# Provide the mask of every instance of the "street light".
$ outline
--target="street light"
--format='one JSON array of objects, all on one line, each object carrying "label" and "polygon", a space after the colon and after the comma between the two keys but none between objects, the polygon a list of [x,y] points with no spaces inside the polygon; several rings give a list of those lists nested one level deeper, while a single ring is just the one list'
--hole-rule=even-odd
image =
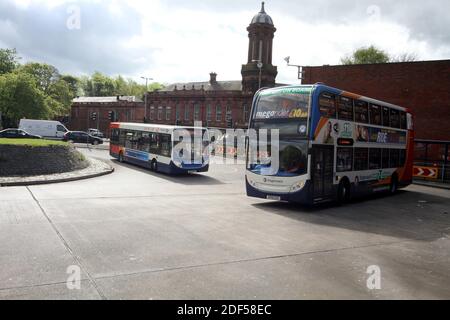
[{"label": "street light", "polygon": [[302,69],[303,67],[300,65],[298,65],[290,64],[290,56],[289,56],[284,59],[287,63],[287,65],[293,67],[297,67],[298,69],[298,78],[300,81],[300,83],[302,83],[303,77],[303,73],[304,73]]},{"label": "street light", "polygon": [[148,80],[153,80],[153,78],[141,76],[141,79],[145,79],[146,81],[146,89],[144,98],[145,100],[145,105],[144,118],[146,122],[147,120],[147,100],[148,84]]},{"label": "street light", "polygon": [[263,65],[262,61],[259,59],[255,60],[252,60],[252,62],[257,62],[257,66],[259,69],[259,85],[258,89],[262,88],[261,87],[261,73]]}]

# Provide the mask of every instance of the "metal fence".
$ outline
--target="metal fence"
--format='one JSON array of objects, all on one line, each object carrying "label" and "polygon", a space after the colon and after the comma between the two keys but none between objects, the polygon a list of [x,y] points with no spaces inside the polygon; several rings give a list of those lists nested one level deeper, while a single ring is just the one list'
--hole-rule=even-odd
[{"label": "metal fence", "polygon": [[418,179],[433,182],[450,183],[450,141],[417,140],[415,141],[414,158],[414,179]]}]

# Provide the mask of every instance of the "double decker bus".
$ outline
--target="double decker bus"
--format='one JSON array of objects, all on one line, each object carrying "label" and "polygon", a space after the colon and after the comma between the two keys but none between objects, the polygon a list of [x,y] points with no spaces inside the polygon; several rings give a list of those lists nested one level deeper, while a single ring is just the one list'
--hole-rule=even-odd
[{"label": "double decker bus", "polygon": [[[117,123],[110,123],[111,134],[110,145],[110,155],[122,162],[127,162],[151,169],[156,172],[162,172],[170,174],[181,174],[193,172],[206,172],[209,168],[209,147],[208,142],[204,140],[204,137],[208,138],[208,132],[206,128],[183,127],[165,125],[134,123]],[[175,148],[187,134],[190,141],[184,141],[184,148]],[[200,143],[195,143],[194,135],[196,131],[201,133],[200,139]],[[182,153],[189,149],[189,155]]]},{"label": "double decker bus", "polygon": [[271,170],[271,140],[266,141],[267,152],[261,152],[261,144],[246,143],[246,188],[248,196],[273,200],[295,202],[310,204],[336,200],[340,202],[348,201],[351,197],[383,191],[394,193],[400,188],[409,185],[412,181],[414,136],[412,114],[405,108],[320,84],[262,89],[255,94],[250,118],[249,132],[255,129],[257,137],[261,142],[259,131],[263,129],[278,129],[279,135],[278,149],[279,155],[277,168]]}]

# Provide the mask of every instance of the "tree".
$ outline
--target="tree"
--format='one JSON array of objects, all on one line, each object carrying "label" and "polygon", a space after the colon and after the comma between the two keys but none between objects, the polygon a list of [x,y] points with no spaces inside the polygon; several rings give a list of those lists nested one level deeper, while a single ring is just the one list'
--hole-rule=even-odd
[{"label": "tree", "polygon": [[409,62],[417,60],[417,55],[413,53],[404,53],[397,56],[392,56],[380,49],[379,49],[372,45],[373,46],[367,47],[363,47],[356,50],[349,56],[340,59],[343,65],[366,64],[388,63],[399,62]]},{"label": "tree", "polygon": [[3,74],[11,72],[17,68],[19,64],[18,62],[20,58],[18,57],[16,49],[0,49],[0,75]]},{"label": "tree", "polygon": [[49,106],[46,100],[46,96],[37,85],[35,79],[31,75],[24,72],[14,72],[0,75],[0,111],[2,114],[3,127],[7,127],[16,126],[21,118],[42,119],[47,119],[50,113]]},{"label": "tree", "polygon": [[348,56],[341,59],[341,63],[345,65],[364,64],[389,63],[390,59],[389,55],[381,49],[378,49],[372,45],[373,46],[365,47],[355,50],[351,56]]},{"label": "tree", "polygon": [[46,64],[42,63],[38,63],[32,62],[33,63],[28,63],[24,65],[20,68],[22,71],[32,75],[43,92],[47,94],[50,87],[52,83],[59,81],[61,77],[57,68],[51,65]]},{"label": "tree", "polygon": [[72,96],[72,98],[76,97],[76,96],[80,95],[80,81],[77,77],[70,75],[66,74],[61,76],[61,80],[65,81],[68,85],[69,85]]},{"label": "tree", "polygon": [[396,56],[392,56],[390,60],[390,62],[410,62],[417,61],[417,55],[414,53],[403,53],[401,54]]}]

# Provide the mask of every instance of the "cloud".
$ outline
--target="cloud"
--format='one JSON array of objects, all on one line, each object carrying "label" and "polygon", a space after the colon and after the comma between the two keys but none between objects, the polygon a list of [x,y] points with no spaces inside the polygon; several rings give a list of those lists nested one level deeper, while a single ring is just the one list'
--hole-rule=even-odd
[{"label": "cloud", "polygon": [[[161,82],[193,81],[207,80],[209,71],[217,71],[219,80],[241,79],[240,65],[246,63],[248,40],[246,28],[260,8],[260,1],[231,0],[227,1],[135,0],[124,1],[114,0],[77,1],[65,0],[3,0],[0,4],[0,46],[16,47],[25,60],[36,60],[53,64],[63,72],[79,74],[89,74],[96,70],[112,75],[122,74],[140,80],[140,76],[147,76]],[[279,71],[278,81],[283,83],[296,82],[296,71],[286,66],[283,57],[290,55],[292,62],[304,65],[337,64],[341,57],[361,46],[373,44],[394,55],[406,52],[416,53],[420,59],[441,59],[450,57],[450,22],[446,15],[450,8],[450,3],[445,0],[435,0],[429,4],[419,0],[399,1],[378,0],[342,1],[323,0],[309,1],[266,1],[266,11],[272,16],[277,30],[274,41],[274,61]],[[72,5],[79,6],[81,19],[79,30],[69,30],[66,25],[69,14],[66,9]]]}]

